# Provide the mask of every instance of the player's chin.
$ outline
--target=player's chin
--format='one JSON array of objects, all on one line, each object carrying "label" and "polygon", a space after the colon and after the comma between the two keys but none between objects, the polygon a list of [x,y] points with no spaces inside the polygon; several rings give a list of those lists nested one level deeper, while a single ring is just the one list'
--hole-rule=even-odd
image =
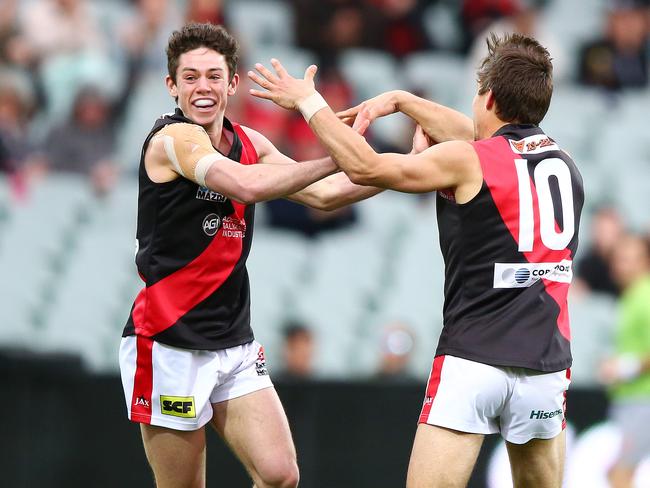
[{"label": "player's chin", "polygon": [[220,112],[215,108],[208,110],[193,107],[190,111],[189,118],[195,122],[201,125],[209,125],[213,123],[217,118]]}]

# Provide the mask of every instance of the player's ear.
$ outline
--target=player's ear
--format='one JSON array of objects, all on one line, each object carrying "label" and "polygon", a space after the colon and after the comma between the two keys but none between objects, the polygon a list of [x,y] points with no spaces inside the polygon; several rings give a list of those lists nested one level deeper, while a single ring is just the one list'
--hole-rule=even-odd
[{"label": "player's ear", "polygon": [[165,81],[167,88],[169,92],[172,97],[177,98],[178,96],[178,90],[176,84],[172,78],[168,75],[167,75],[165,79]]},{"label": "player's ear", "polygon": [[485,106],[486,110],[490,111],[494,109],[495,104],[495,100],[494,95],[491,89],[487,91],[487,96],[485,100]]},{"label": "player's ear", "polygon": [[236,72],[230,81],[228,88],[228,95],[231,96],[235,94],[236,92],[237,87],[239,83],[239,76]]}]

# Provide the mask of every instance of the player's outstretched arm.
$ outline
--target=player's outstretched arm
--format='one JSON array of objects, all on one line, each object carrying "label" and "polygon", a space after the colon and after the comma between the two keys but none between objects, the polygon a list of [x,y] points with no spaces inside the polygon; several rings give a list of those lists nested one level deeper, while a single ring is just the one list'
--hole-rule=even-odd
[{"label": "player's outstretched arm", "polygon": [[345,123],[350,124],[356,120],[371,122],[377,118],[399,112],[408,116],[421,126],[425,132],[436,143],[454,140],[462,140],[469,141],[474,139],[474,133],[472,120],[462,113],[440,104],[425,99],[408,92],[400,90],[396,90],[383,93],[360,104],[337,114]]},{"label": "player's outstretched arm", "polygon": [[[339,172],[316,182],[297,192],[287,196],[288,199],[313,208],[329,211],[360,201],[375,195],[384,189],[353,184],[345,173]],[[280,152],[267,138],[255,130],[242,126],[258,153],[260,162],[271,164],[304,164],[304,162],[299,163]],[[356,131],[363,135],[364,127],[357,127]],[[333,162],[328,156],[327,161]]]},{"label": "player's outstretched arm", "polygon": [[[214,149],[208,135],[202,127],[192,124],[179,123],[166,126],[153,137],[144,160],[148,170],[172,172],[235,200],[247,204],[263,201],[292,194],[329,175],[338,171],[337,166],[329,159],[309,161],[299,165],[293,164],[265,164],[243,165],[224,156]],[[167,181],[172,178],[163,176]]]},{"label": "player's outstretched arm", "polygon": [[277,73],[272,73],[261,65],[256,65],[258,74],[249,71],[249,78],[266,90],[251,89],[250,93],[255,96],[270,100],[287,109],[299,109],[308,121],[313,131],[339,166],[355,184],[394,189],[407,192],[426,192],[446,188],[455,188],[462,182],[480,183],[481,175],[475,151],[469,143],[461,141],[451,141],[436,145],[418,154],[377,154],[359,134],[339,120],[315,89],[313,80],[316,70],[315,66],[309,66],[302,80],[291,77],[275,58],[272,63]]}]

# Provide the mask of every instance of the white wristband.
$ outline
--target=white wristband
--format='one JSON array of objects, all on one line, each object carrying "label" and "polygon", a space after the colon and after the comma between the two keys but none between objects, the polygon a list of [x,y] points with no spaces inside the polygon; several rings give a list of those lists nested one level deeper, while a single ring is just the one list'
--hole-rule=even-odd
[{"label": "white wristband", "polygon": [[310,119],[314,116],[317,111],[329,106],[325,100],[318,92],[315,92],[297,104],[298,108],[302,114],[305,120],[309,123]]}]

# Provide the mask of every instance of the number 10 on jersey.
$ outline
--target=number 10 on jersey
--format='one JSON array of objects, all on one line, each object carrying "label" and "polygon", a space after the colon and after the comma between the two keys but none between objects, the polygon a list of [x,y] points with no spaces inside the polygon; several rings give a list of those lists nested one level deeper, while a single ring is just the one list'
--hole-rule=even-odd
[{"label": "number 10 on jersey", "polygon": [[[558,158],[549,158],[541,161],[536,166],[533,173],[533,179],[536,190],[539,210],[539,232],[542,244],[552,250],[564,250],[573,237],[575,231],[573,197],[573,193],[570,170],[564,161]],[[535,220],[534,216],[533,195],[528,167],[528,161],[524,159],[514,159],[518,180],[519,204],[519,228],[518,251],[523,252],[533,252]],[[561,204],[563,228],[559,233],[556,229],[555,208],[556,203]],[[559,202],[553,202],[550,183],[551,176],[557,179],[559,190]]]}]

